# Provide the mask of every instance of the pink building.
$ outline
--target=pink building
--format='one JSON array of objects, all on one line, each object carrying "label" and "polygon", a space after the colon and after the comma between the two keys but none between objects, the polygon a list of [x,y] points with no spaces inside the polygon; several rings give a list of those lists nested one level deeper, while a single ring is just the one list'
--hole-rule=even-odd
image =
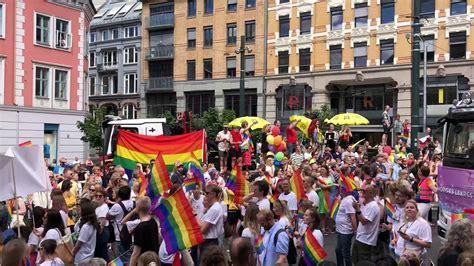
[{"label": "pink building", "polygon": [[34,145],[43,145],[46,157],[53,159],[63,156],[72,161],[75,157],[84,158],[87,152],[86,145],[80,140],[82,133],[76,128],[76,121],[83,120],[87,107],[87,94],[88,54],[87,40],[89,24],[96,11],[91,0],[0,0],[0,153],[11,146],[30,139]]}]

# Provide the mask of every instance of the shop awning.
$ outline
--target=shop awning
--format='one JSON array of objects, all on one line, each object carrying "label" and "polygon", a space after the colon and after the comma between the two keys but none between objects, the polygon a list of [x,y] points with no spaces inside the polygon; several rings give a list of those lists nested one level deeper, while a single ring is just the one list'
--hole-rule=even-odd
[{"label": "shop awning", "polygon": [[389,77],[383,77],[381,78],[367,78],[361,81],[355,79],[341,80],[336,80],[330,81],[326,87],[327,90],[338,90],[342,88],[353,86],[360,86],[379,85],[386,84],[391,86],[392,87],[396,87],[397,83],[393,78]]}]

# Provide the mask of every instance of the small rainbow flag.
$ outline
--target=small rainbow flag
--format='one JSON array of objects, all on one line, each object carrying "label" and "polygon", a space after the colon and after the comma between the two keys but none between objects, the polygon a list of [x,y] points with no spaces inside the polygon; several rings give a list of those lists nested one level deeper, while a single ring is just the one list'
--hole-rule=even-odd
[{"label": "small rainbow flag", "polygon": [[299,219],[303,219],[304,215],[304,212],[300,210],[298,210],[297,218]]},{"label": "small rainbow flag", "polygon": [[171,180],[162,155],[159,153],[155,159],[155,163],[152,169],[151,173],[151,177],[147,187],[146,194],[148,196],[152,199],[158,197],[163,194],[171,188]]},{"label": "small rainbow flag", "polygon": [[163,196],[161,201],[158,206],[154,211],[154,213],[158,218],[160,222],[162,235],[166,245],[167,254],[172,254],[180,250],[187,249],[199,244],[204,240],[198,223],[189,202],[186,197],[182,188],[180,188],[172,195]]},{"label": "small rainbow flag", "polygon": [[271,175],[267,172],[266,171],[264,175],[265,179],[265,180],[268,184],[270,187],[272,184],[272,179]]},{"label": "small rainbow flag", "polygon": [[352,191],[357,189],[357,187],[354,179],[350,176],[347,177],[343,175],[342,171],[340,174],[340,180],[342,184],[342,187],[345,188],[346,192],[348,193],[352,192]]},{"label": "small rainbow flag", "polygon": [[465,218],[466,218],[464,213],[452,213],[451,215],[451,219],[453,223],[455,220],[459,220]]},{"label": "small rainbow flag", "polygon": [[194,178],[187,178],[183,180],[183,184],[186,192],[188,192],[196,189],[197,185],[196,182],[196,178],[192,177]]},{"label": "small rainbow flag", "polygon": [[17,146],[22,147],[32,147],[33,145],[31,140],[27,140],[29,141],[26,141],[22,143],[21,143]]},{"label": "small rainbow flag", "polygon": [[396,220],[395,219],[394,217],[395,212],[395,208],[393,204],[390,202],[388,198],[386,198],[385,201],[385,209],[384,207],[386,215],[392,219]]},{"label": "small rainbow flag", "polygon": [[280,193],[277,192],[279,191],[274,191],[272,195],[270,196],[268,196],[271,203],[273,203],[277,200],[278,200]]},{"label": "small rainbow flag", "polygon": [[140,185],[139,196],[143,196],[147,193],[146,192],[148,185],[148,180],[145,173],[143,172],[141,167],[140,166],[138,170],[139,172],[139,181]]},{"label": "small rainbow flag", "polygon": [[246,195],[250,193],[250,190],[248,182],[242,174],[242,171],[238,164],[235,164],[228,178],[226,183],[226,187],[234,192],[234,202],[238,204],[242,204],[243,203],[243,199]]},{"label": "small rainbow flag", "polygon": [[336,197],[332,205],[331,212],[330,211],[330,216],[332,219],[336,219],[335,218],[338,212],[340,205],[341,201],[340,197]]},{"label": "small rainbow flag", "polygon": [[322,261],[327,255],[326,253],[317,240],[313,235],[311,230],[307,229],[305,234],[303,236],[301,241],[302,243],[302,256],[307,266],[308,265],[318,265],[318,263]]},{"label": "small rainbow flag", "polygon": [[300,169],[297,169],[292,176],[289,181],[290,181],[290,185],[291,189],[296,195],[298,202],[302,199],[307,199],[307,197],[304,190],[303,181]]},{"label": "small rainbow flag", "polygon": [[188,163],[188,171],[190,171],[193,175],[195,177],[196,181],[200,186],[203,189],[205,189],[205,180],[203,171],[197,160],[197,159],[194,161],[192,161]]},{"label": "small rainbow flag", "polygon": [[121,260],[120,257],[117,257],[117,258],[107,264],[109,266],[124,266],[124,264]]},{"label": "small rainbow flag", "polygon": [[13,212],[13,205],[14,207],[13,199],[11,199],[6,202],[7,204],[8,217],[8,222],[9,224],[12,220]]},{"label": "small rainbow flag", "polygon": [[264,250],[263,237],[260,233],[257,238],[255,240],[255,247],[257,254],[261,254]]}]

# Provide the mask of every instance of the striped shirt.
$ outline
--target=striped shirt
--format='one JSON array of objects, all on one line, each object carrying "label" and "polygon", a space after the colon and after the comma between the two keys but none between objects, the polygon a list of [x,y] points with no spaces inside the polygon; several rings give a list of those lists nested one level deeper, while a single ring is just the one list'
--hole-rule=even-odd
[{"label": "striped shirt", "polygon": [[290,159],[294,162],[297,167],[301,167],[300,166],[302,163],[304,159],[304,155],[302,153],[298,153],[294,152],[296,153],[291,154]]}]

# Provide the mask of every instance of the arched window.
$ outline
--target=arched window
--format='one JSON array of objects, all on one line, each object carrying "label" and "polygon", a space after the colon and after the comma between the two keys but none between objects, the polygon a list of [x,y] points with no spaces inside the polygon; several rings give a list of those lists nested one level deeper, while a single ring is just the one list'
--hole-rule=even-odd
[{"label": "arched window", "polygon": [[111,103],[107,103],[109,104],[105,104],[101,107],[105,108],[106,112],[106,114],[111,115],[119,116],[118,115],[118,109],[116,105]]},{"label": "arched window", "polygon": [[123,117],[126,119],[136,119],[137,117],[137,112],[136,108],[134,104],[125,104],[123,108]]}]

